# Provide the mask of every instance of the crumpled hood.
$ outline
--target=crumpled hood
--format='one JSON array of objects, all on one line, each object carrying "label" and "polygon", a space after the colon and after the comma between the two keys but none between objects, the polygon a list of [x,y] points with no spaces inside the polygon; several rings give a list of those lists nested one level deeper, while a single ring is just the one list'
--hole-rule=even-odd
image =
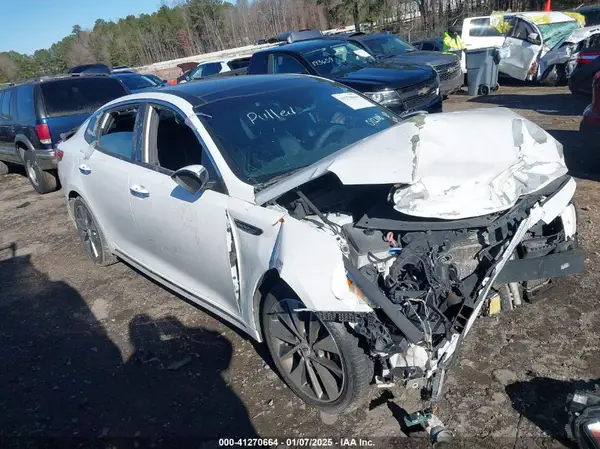
[{"label": "crumpled hood", "polygon": [[600,26],[596,25],[594,26],[590,26],[578,29],[572,32],[565,40],[565,42],[574,43],[578,43],[585,39],[589,38],[592,35],[600,32]]},{"label": "crumpled hood", "polygon": [[535,192],[567,172],[561,144],[534,123],[506,108],[484,108],[467,111],[414,116],[395,126],[354,144],[300,171],[257,194],[257,202],[262,203],[328,172],[332,172],[345,184],[405,184],[393,193],[394,208],[400,212],[414,216],[447,219],[455,219],[479,216],[508,209],[514,205],[520,196]]}]

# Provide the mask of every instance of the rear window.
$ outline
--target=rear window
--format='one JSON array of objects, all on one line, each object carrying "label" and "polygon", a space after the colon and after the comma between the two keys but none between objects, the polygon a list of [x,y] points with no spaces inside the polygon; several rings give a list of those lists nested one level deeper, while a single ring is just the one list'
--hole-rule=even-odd
[{"label": "rear window", "polygon": [[61,116],[91,113],[106,103],[114,99],[128,94],[124,86],[117,80],[109,78],[73,78],[44,83],[40,83],[40,89],[48,118]]},{"label": "rear window", "polygon": [[474,37],[495,37],[504,36],[498,30],[492,27],[489,18],[480,18],[476,19],[471,19],[469,29],[469,36]]},{"label": "rear window", "polygon": [[241,69],[247,67],[249,65],[251,58],[249,57],[245,58],[241,58],[229,61],[228,63],[229,67],[233,70]]}]

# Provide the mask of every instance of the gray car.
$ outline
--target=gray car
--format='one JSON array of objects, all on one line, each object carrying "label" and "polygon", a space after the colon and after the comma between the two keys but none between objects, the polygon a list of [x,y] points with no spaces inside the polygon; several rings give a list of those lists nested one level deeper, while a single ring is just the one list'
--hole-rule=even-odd
[{"label": "gray car", "polygon": [[346,39],[352,41],[377,58],[391,62],[406,63],[423,63],[432,66],[438,74],[440,79],[440,88],[443,95],[448,95],[460,89],[464,80],[459,57],[452,53],[437,51],[420,51],[395,35],[386,33],[381,33],[367,34],[360,32],[335,35],[335,39]]}]

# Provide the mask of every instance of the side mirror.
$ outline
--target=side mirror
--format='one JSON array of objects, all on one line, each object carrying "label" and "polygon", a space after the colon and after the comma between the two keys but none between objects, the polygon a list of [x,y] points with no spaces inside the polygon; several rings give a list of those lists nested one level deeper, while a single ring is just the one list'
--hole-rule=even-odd
[{"label": "side mirror", "polygon": [[205,188],[209,180],[209,175],[207,169],[201,165],[191,165],[182,168],[173,173],[171,177],[177,184],[191,194],[197,194]]},{"label": "side mirror", "polygon": [[535,45],[537,45],[541,44],[541,42],[537,33],[529,33],[527,37],[527,41]]}]

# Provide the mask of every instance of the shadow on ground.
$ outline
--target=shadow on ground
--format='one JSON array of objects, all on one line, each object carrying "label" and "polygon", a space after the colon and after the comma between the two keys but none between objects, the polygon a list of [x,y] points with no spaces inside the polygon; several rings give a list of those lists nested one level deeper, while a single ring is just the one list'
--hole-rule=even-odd
[{"label": "shadow on ground", "polygon": [[577,446],[567,438],[566,427],[568,423],[568,414],[566,410],[567,398],[577,390],[594,390],[594,382],[582,381],[564,381],[543,377],[536,377],[529,381],[517,382],[506,386],[506,392],[510,399],[515,410],[521,415],[551,437],[570,447]]},{"label": "shadow on ground", "polygon": [[257,437],[243,404],[223,379],[222,372],[228,368],[232,355],[232,344],[219,334],[202,328],[187,327],[175,318],[156,320],[142,314],[132,318],[123,336],[132,345],[132,355],[125,360],[119,350],[78,292],[64,282],[51,280],[32,265],[29,256],[14,257],[14,248],[0,249],[0,356],[1,363],[0,380],[3,390],[0,396],[0,438],[3,442],[45,437],[59,438],[72,437],[86,439],[136,437],[142,440],[158,442],[175,438]]},{"label": "shadow on ground", "polygon": [[571,116],[581,116],[584,110],[590,103],[591,99],[586,97],[574,95],[567,93],[543,93],[539,94],[494,94],[475,97],[467,101],[474,103],[487,104],[492,104],[513,109],[518,109],[533,110],[541,114],[548,115]]}]

